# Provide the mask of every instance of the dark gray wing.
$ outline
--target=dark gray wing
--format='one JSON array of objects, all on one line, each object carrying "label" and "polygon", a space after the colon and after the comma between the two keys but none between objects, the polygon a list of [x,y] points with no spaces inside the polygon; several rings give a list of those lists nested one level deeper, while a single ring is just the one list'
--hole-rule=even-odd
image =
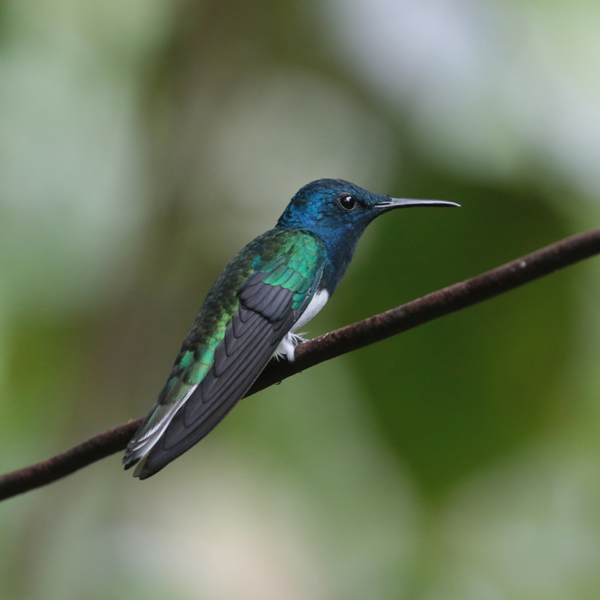
[{"label": "dark gray wing", "polygon": [[164,433],[149,453],[139,473],[140,479],[144,479],[154,474],[203,438],[217,425],[246,393],[268,362],[283,338],[290,330],[312,296],[320,278],[315,278],[315,282],[306,295],[306,300],[299,309],[293,310],[294,292],[286,287],[269,285],[263,281],[269,274],[256,272],[250,277],[239,292],[240,305],[227,328],[224,339],[216,348],[214,364],[210,371],[174,416]]}]

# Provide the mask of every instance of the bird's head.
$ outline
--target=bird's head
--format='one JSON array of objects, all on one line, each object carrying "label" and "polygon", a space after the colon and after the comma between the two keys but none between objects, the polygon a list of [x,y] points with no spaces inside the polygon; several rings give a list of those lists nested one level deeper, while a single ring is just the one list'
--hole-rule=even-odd
[{"label": "bird's head", "polygon": [[455,203],[435,200],[422,200],[391,198],[390,196],[374,194],[352,183],[339,179],[321,179],[310,183],[301,188],[292,199],[277,223],[277,227],[295,227],[311,231],[323,238],[333,235],[337,237],[345,231],[360,236],[366,227],[374,218],[393,209],[417,206],[459,206]]}]

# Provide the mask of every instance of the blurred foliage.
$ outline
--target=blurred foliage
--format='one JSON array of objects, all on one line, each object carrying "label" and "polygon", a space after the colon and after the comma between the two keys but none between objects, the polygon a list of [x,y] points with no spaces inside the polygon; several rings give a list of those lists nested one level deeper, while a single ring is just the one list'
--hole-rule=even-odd
[{"label": "blurred foliage", "polygon": [[[337,176],[392,196],[443,198],[461,203],[460,211],[397,211],[375,223],[365,236],[340,290],[308,329],[311,336],[379,312],[506,262],[599,222],[600,82],[597,71],[599,7],[583,0],[567,3],[380,0],[312,3],[294,1],[100,0],[92,4],[66,0],[2,0],[0,8],[0,465],[5,472],[46,457],[148,409],[207,290],[227,261],[251,238],[272,226],[293,193],[308,180]],[[599,453],[600,334],[598,266],[594,260],[306,372],[245,401],[206,440],[147,483],[132,480],[114,456],[56,484],[0,505],[0,598],[9,600],[177,598],[236,599],[553,599],[596,598],[600,582]]]}]

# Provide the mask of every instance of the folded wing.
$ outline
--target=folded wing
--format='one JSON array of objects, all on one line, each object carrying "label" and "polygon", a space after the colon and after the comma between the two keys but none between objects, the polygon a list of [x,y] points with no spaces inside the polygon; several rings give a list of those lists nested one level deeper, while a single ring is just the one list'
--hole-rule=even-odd
[{"label": "folded wing", "polygon": [[[203,349],[186,368],[175,372],[165,398],[159,401],[129,445],[124,461],[127,467],[140,462],[135,474],[142,479],[151,476],[203,438],[218,424],[245,394],[269,361],[281,341],[304,311],[315,293],[321,278],[325,256],[323,251],[306,253],[304,247],[307,243],[319,250],[320,240],[306,239],[303,232],[285,254],[266,260],[254,260],[255,266],[247,279],[235,292],[235,309],[219,334],[220,340],[212,351]],[[185,342],[176,365],[186,364]]]}]

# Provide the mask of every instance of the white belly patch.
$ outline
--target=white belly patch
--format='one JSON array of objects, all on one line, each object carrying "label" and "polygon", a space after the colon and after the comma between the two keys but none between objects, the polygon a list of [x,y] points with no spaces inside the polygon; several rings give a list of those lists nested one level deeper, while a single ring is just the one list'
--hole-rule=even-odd
[{"label": "white belly patch", "polygon": [[289,362],[294,362],[294,357],[295,347],[305,339],[300,336],[293,333],[311,320],[325,305],[329,299],[329,295],[327,291],[323,290],[314,295],[306,309],[292,328],[286,335],[280,343],[275,351],[275,355],[280,356],[285,356]]}]

